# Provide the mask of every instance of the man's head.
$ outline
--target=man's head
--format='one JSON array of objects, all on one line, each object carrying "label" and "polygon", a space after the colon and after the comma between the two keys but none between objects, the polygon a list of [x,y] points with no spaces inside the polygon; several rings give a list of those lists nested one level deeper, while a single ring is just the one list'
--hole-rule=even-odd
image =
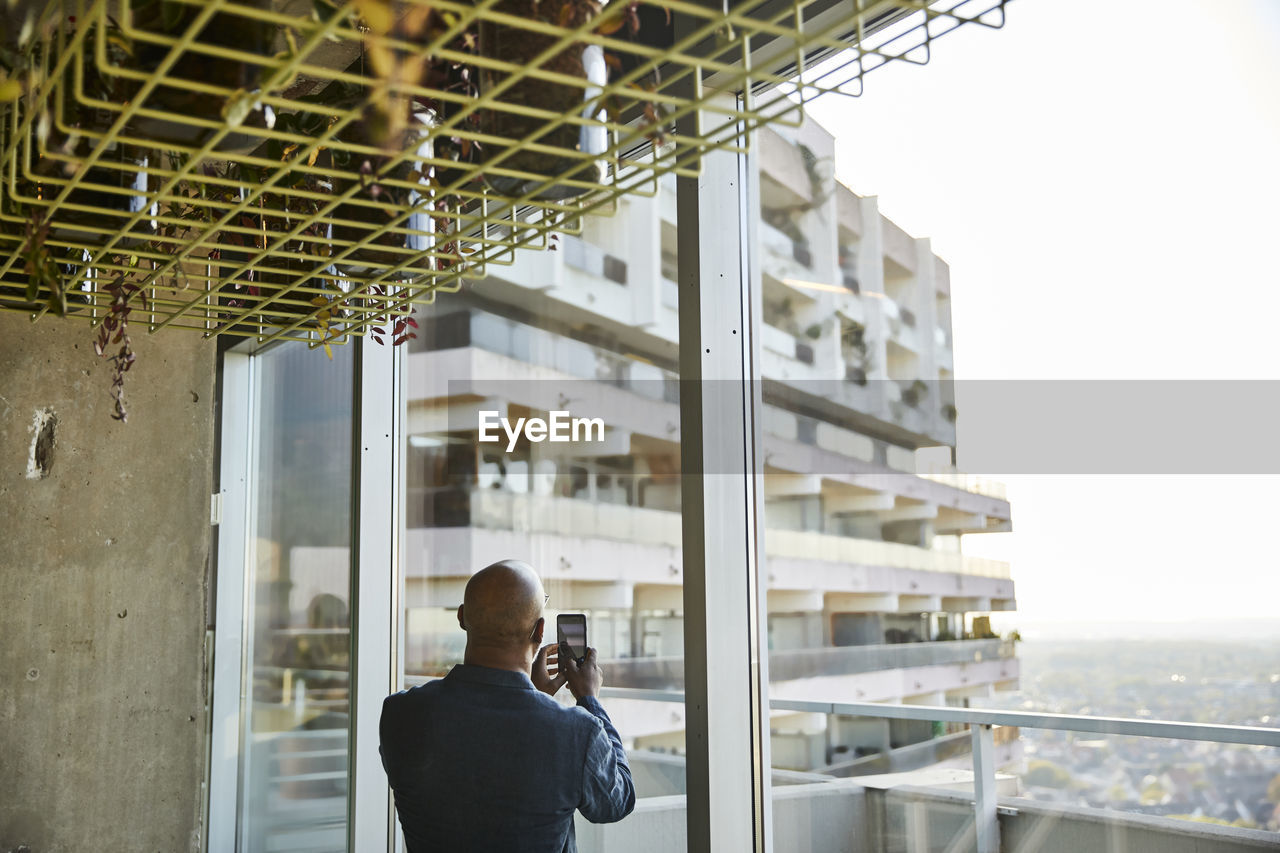
[{"label": "man's head", "polygon": [[536,651],[541,644],[544,630],[543,609],[545,598],[540,579],[527,563],[517,560],[502,560],[484,568],[471,577],[465,589],[464,602],[458,609],[458,622],[467,633],[468,657],[489,652],[526,655]]}]

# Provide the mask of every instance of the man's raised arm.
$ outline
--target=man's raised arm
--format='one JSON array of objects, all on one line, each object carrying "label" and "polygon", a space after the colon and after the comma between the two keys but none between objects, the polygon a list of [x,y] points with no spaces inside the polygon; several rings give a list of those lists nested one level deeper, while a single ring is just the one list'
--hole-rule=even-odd
[{"label": "man's raised arm", "polygon": [[635,805],[635,793],[630,770],[620,737],[597,697],[603,682],[603,674],[596,662],[596,649],[589,649],[583,663],[579,666],[571,655],[562,651],[559,658],[570,689],[580,706],[596,717],[601,727],[588,747],[584,765],[583,793],[579,808],[584,817],[595,823],[617,822],[630,814]]}]

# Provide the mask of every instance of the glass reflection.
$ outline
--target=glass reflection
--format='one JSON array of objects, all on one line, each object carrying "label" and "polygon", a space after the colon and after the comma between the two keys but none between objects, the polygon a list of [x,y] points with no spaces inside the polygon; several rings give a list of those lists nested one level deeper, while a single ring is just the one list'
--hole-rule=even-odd
[{"label": "glass reflection", "polygon": [[[585,613],[589,639],[605,669],[605,689],[648,686],[676,690],[683,688],[683,632],[678,385],[676,362],[677,316],[659,260],[675,253],[674,184],[654,198],[623,200],[614,216],[584,216],[582,234],[561,238],[555,251],[520,253],[511,267],[490,267],[489,277],[417,311],[419,329],[407,360],[406,481],[403,612],[405,686],[444,676],[462,658],[466,640],[454,615],[469,575],[493,561],[514,556],[535,566],[550,597],[545,613],[551,627],[559,613]],[[629,752],[639,798],[684,793],[684,707],[680,704],[606,696],[602,700]],[[545,440],[526,430],[513,438],[498,426],[495,441],[482,441],[482,420],[505,419],[510,427],[535,419],[550,421],[555,412],[604,422],[564,441]],[[629,832],[634,816],[612,827],[597,828],[578,821],[578,846],[584,851],[606,848],[606,835]]]},{"label": "glass reflection", "polygon": [[301,345],[283,345],[257,357],[252,581],[249,605],[251,681],[245,705],[242,759],[241,849],[250,850],[334,851],[346,849],[351,639],[350,632],[353,348],[336,346],[332,363]]}]

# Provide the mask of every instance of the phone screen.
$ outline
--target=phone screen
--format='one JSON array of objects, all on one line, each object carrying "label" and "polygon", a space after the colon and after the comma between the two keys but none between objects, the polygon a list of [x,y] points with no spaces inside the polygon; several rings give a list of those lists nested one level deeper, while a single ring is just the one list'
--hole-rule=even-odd
[{"label": "phone screen", "polygon": [[562,645],[567,644],[571,654],[580,664],[585,657],[587,647],[586,626],[585,614],[559,614],[557,618],[557,625],[558,643]]}]

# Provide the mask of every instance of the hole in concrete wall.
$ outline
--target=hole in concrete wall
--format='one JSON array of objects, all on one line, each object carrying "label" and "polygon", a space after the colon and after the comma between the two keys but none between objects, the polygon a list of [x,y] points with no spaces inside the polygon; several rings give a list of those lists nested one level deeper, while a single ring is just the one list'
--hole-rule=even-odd
[{"label": "hole in concrete wall", "polygon": [[32,441],[29,456],[26,475],[28,479],[42,479],[49,475],[53,462],[56,437],[57,418],[52,409],[36,410],[32,426]]}]

